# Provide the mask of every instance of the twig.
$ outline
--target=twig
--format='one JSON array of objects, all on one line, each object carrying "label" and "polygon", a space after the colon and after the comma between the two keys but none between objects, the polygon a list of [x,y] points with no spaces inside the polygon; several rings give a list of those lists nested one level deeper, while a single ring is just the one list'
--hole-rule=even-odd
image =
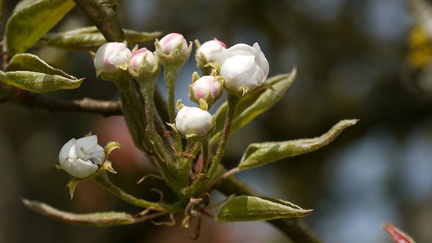
[{"label": "twig", "polygon": [[76,4],[94,23],[108,41],[115,42],[120,42],[125,40],[125,35],[122,29],[120,24],[117,19],[115,8],[118,4],[117,1],[113,0],[98,1],[96,0],[73,0]]},{"label": "twig", "polygon": [[62,100],[43,94],[34,93],[19,89],[18,88],[10,87],[8,94],[8,96],[3,98],[0,102],[2,102],[24,106],[24,107],[42,109],[50,111],[63,111],[84,112],[97,113],[106,116],[122,115],[122,106],[120,101],[106,101],[96,100],[88,98],[84,98],[80,100]]}]

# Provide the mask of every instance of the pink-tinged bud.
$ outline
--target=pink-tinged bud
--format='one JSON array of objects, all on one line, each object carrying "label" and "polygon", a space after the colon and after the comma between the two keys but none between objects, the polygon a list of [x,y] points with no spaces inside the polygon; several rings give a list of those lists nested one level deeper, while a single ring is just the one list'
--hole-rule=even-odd
[{"label": "pink-tinged bud", "polygon": [[97,75],[103,73],[111,75],[115,74],[119,69],[123,70],[127,70],[129,61],[132,55],[131,51],[127,48],[126,44],[119,42],[110,42],[104,44],[98,49],[94,58],[94,65],[96,69]]},{"label": "pink-tinged bud", "polygon": [[59,161],[61,168],[71,175],[78,178],[85,178],[96,172],[101,164],[105,161],[106,155],[103,147],[98,144],[96,135],[92,135],[78,139],[73,138],[64,145],[60,151],[59,156]]},{"label": "pink-tinged bud", "polygon": [[209,112],[196,107],[191,107],[183,106],[179,111],[175,119],[175,126],[178,132],[187,138],[197,136],[201,137],[207,135],[211,131],[213,127],[215,122],[213,116]]},{"label": "pink-tinged bud", "polygon": [[170,33],[162,38],[162,39],[158,41],[160,47],[160,51],[165,55],[169,55],[173,54],[176,50],[176,49],[181,48],[179,53],[183,56],[189,55],[188,54],[188,45],[186,39],[181,34],[177,33]]},{"label": "pink-tinged bud", "polygon": [[210,76],[212,75],[206,75],[208,76],[203,76],[195,81],[189,86],[190,90],[189,97],[193,102],[199,103],[200,99],[202,99],[207,102],[207,105],[210,106],[221,96],[222,92],[222,81],[220,77]]},{"label": "pink-tinged bud", "polygon": [[257,42],[252,46],[240,43],[242,44],[237,44],[223,51],[219,60],[220,68],[220,75],[225,79],[225,87],[232,93],[244,95],[248,92],[252,91],[259,87],[266,80],[269,70],[269,64]]},{"label": "pink-tinged bud", "polygon": [[136,69],[137,68],[144,62],[148,65],[153,66],[157,64],[156,59],[153,53],[146,48],[142,48],[132,52],[132,55],[130,61],[130,66],[132,69]]},{"label": "pink-tinged bud", "polygon": [[151,74],[158,74],[159,70],[159,65],[156,56],[150,51],[146,48],[142,48],[132,52],[132,54],[129,65],[129,70],[131,75],[135,78],[139,77],[140,76],[147,76],[149,75],[154,76]]},{"label": "pink-tinged bud", "polygon": [[211,40],[204,43],[196,50],[197,60],[205,59],[206,64],[207,63],[212,62],[217,62],[222,52],[222,51],[226,49],[226,44],[216,39],[212,40]]}]

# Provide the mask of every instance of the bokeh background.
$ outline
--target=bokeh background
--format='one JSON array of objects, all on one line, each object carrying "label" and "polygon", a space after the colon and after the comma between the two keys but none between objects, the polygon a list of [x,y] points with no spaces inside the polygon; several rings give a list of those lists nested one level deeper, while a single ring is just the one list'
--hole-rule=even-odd
[{"label": "bokeh background", "polygon": [[[295,65],[299,73],[292,88],[280,103],[231,137],[225,159],[227,166],[235,166],[249,142],[277,141],[319,136],[341,119],[358,118],[361,122],[347,130],[330,145],[314,153],[282,161],[237,175],[261,193],[281,198],[315,211],[304,219],[324,242],[342,243],[349,242],[369,243],[392,242],[381,228],[383,222],[391,222],[406,231],[418,242],[432,242],[432,107],[432,94],[429,61],[432,56],[432,46],[427,35],[427,24],[422,16],[427,16],[428,8],[412,9],[412,1],[394,0],[304,0],[300,1],[278,0],[269,1],[249,0],[222,1],[196,0],[120,0],[118,8],[119,19],[124,27],[141,31],[181,32],[188,40],[198,39],[202,42],[216,37],[230,46],[239,42],[250,44],[258,42],[270,63],[270,76],[289,72]],[[156,227],[150,224],[104,228],[85,227],[60,223],[37,214],[22,206],[21,198],[43,201],[61,209],[76,212],[127,210],[135,213],[137,209],[119,201],[92,182],[79,185],[74,199],[70,200],[66,185],[70,177],[65,173],[55,169],[58,153],[63,144],[73,137],[79,137],[91,131],[99,136],[102,145],[111,140],[119,141],[124,147],[112,154],[113,164],[119,173],[112,177],[114,181],[136,195],[158,200],[158,195],[149,189],[161,183],[153,178],[137,186],[136,181],[153,170],[142,155],[134,149],[121,117],[105,118],[99,115],[62,112],[51,112],[7,104],[0,104],[0,242],[192,242],[193,229],[181,229],[179,225],[172,227]],[[48,95],[64,99],[78,99],[84,97],[100,99],[117,99],[118,95],[113,84],[96,78],[90,54],[48,48],[37,48],[30,50],[48,62],[78,77],[87,77],[78,90],[53,92]],[[202,226],[200,242],[287,242],[282,234],[264,222],[220,224],[206,218]],[[187,94],[192,72],[198,70],[192,58],[181,71],[177,96],[187,103]],[[92,24],[79,9],[75,9],[55,29],[67,30]],[[10,15],[16,1],[5,1],[4,20]],[[152,42],[145,45],[153,50]],[[215,201],[222,198],[216,194]]]}]

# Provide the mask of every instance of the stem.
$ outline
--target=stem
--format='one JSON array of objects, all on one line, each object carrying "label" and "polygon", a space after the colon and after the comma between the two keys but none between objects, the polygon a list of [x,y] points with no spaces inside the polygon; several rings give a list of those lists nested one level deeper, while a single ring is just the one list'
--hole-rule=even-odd
[{"label": "stem", "polygon": [[[322,242],[308,226],[303,219],[297,218],[291,219],[279,219],[267,221],[276,227],[280,230],[289,238],[294,242],[311,243],[320,243]],[[236,195],[242,195],[259,196],[256,192],[243,182],[232,176],[230,176],[223,180],[219,186],[216,189],[222,193],[227,196]]]},{"label": "stem", "polygon": [[179,206],[175,204],[171,205],[147,201],[148,200],[139,199],[125,192],[121,189],[113,184],[108,177],[105,171],[101,171],[101,172],[97,174],[94,178],[95,181],[114,195],[119,198],[127,202],[136,206],[146,208],[150,208],[156,210],[167,212],[172,212],[180,209]]},{"label": "stem", "polygon": [[[175,123],[175,119],[176,115],[175,110],[175,89],[176,83],[178,76],[179,70],[181,66],[175,65],[176,64],[170,65],[169,64],[164,66],[164,77],[167,89],[168,101],[167,99],[168,107],[168,113],[169,123]],[[175,149],[177,153],[179,153],[183,152],[183,146],[180,134],[179,134],[175,132],[173,133],[174,145]]]},{"label": "stem", "polygon": [[223,156],[225,149],[226,144],[228,140],[232,123],[234,117],[235,111],[241,98],[233,94],[228,94],[228,106],[222,136],[218,148],[207,175],[208,178],[212,178]]},{"label": "stem", "polygon": [[122,115],[121,105],[121,101],[105,101],[97,100],[86,98],[79,100],[62,100],[49,96],[43,94],[35,93],[30,92],[22,90],[23,91],[11,92],[12,97],[5,98],[5,102],[24,106],[30,108],[34,108],[52,111],[84,112],[97,113],[105,116]]},{"label": "stem", "polygon": [[213,159],[207,172],[205,177],[199,177],[192,183],[190,187],[186,188],[185,193],[187,195],[195,196],[200,195],[207,189],[211,188],[215,182],[215,174],[217,170],[223,156],[226,144],[229,137],[231,127],[233,118],[235,113],[235,111],[241,98],[233,94],[228,94],[228,107],[224,125],[223,132],[217,151]]},{"label": "stem", "polygon": [[154,154],[154,148],[152,143],[150,139],[146,133],[146,120],[142,118],[145,116],[144,105],[144,101],[141,96],[137,93],[135,85],[135,81],[127,75],[123,80],[119,80],[115,82],[122,95],[122,101],[126,103],[123,107],[123,111],[125,118],[128,123],[128,127],[137,129],[135,131],[131,131],[131,135],[136,138],[134,139],[136,146],[146,153]]},{"label": "stem", "polygon": [[105,3],[98,3],[101,1],[93,0],[73,0],[80,9],[93,21],[96,26],[101,32],[107,41],[114,42],[120,42],[125,40],[125,35],[118,20],[116,14],[115,9],[118,4],[117,0],[108,0],[102,1]]},{"label": "stem", "polygon": [[156,152],[158,155],[156,160],[158,163],[168,184],[176,191],[178,191],[186,185],[187,185],[187,180],[182,180],[182,177],[177,176],[174,158],[165,145],[163,140],[161,136],[156,132],[153,113],[154,101],[153,103],[155,89],[155,85],[152,79],[151,82],[140,82],[140,87],[141,93],[144,98],[145,108],[145,117],[147,121],[147,128],[146,130],[148,134],[152,139]]},{"label": "stem", "polygon": [[202,162],[199,170],[198,175],[200,174],[204,174],[206,173],[208,168],[209,154],[209,145],[208,138],[206,137],[201,144],[201,149],[203,157],[202,158]]}]

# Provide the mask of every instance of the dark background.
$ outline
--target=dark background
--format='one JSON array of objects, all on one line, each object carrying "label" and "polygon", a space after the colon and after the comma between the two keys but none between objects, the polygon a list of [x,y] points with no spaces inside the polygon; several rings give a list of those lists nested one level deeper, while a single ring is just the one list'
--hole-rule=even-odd
[{"label": "dark background", "polygon": [[[319,151],[239,174],[239,176],[263,194],[278,197],[314,211],[306,220],[315,232],[326,242],[391,242],[379,225],[389,221],[408,232],[418,242],[432,242],[432,202],[432,106],[428,65],[412,66],[408,60],[413,48],[408,37],[413,27],[423,23],[416,22],[418,14],[407,6],[408,1],[396,0],[328,0],[276,1],[240,0],[233,1],[185,0],[123,0],[118,8],[119,18],[124,28],[148,31],[179,32],[191,41],[198,39],[202,42],[216,37],[230,46],[240,42],[248,44],[259,43],[270,64],[270,76],[289,72],[295,65],[299,73],[292,88],[280,103],[253,122],[232,136],[224,161],[234,167],[250,142],[276,141],[319,136],[341,119],[358,118],[361,122],[347,130],[333,143]],[[118,141],[124,146],[110,158],[119,173],[111,178],[129,192],[157,199],[157,195],[148,192],[151,186],[134,184],[151,169],[140,154],[134,150],[121,117],[104,118],[100,115],[60,112],[56,113],[5,104],[1,104],[0,112],[0,242],[140,242],[192,242],[187,237],[193,234],[193,229],[181,229],[178,223],[175,227],[155,227],[150,224],[103,228],[75,226],[57,222],[37,214],[24,207],[19,198],[42,201],[64,210],[79,212],[138,210],[119,201],[92,182],[79,185],[74,199],[70,201],[66,185],[71,177],[54,167],[61,146],[72,137],[78,138],[90,131],[98,135],[102,145],[111,140]],[[46,48],[30,50],[51,64],[77,77],[87,77],[78,90],[53,92],[48,95],[66,99],[89,97],[100,99],[114,99],[118,97],[113,84],[96,78],[90,54]],[[266,223],[219,224],[205,219],[199,242],[286,242],[281,234]],[[186,103],[191,73],[197,70],[192,57],[182,70],[177,95]],[[74,9],[55,30],[67,30],[91,24],[81,11]],[[5,20],[12,11],[15,1],[6,1]],[[427,56],[429,49],[427,43],[423,53]],[[214,195],[214,201],[221,200],[220,196]],[[154,50],[150,42],[146,46]]]}]

